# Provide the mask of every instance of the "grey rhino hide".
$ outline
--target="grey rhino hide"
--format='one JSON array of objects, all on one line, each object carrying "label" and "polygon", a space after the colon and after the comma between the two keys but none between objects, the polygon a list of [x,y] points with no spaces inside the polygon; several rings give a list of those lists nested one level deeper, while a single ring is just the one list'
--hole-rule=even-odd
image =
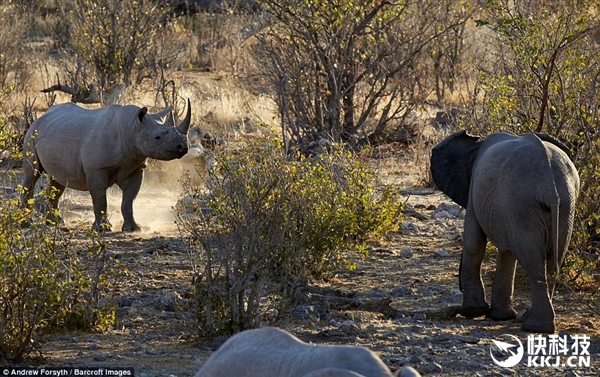
[{"label": "grey rhino hide", "polygon": [[360,376],[377,377],[392,377],[391,372],[383,362],[371,351],[363,347],[342,345],[338,346],[326,345],[312,345],[304,342],[283,330],[271,327],[267,327],[254,330],[248,330],[237,334],[225,342],[204,364],[194,377],[226,377],[235,376],[258,377],[356,377]]},{"label": "grey rhino hide", "polygon": [[148,157],[160,160],[170,160],[183,157],[188,151],[187,133],[190,125],[191,109],[189,98],[186,118],[176,128],[173,123],[173,115],[169,106],[157,114],[148,113],[145,107],[115,105],[93,110],[89,110],[70,103],[54,105],[32,124],[25,136],[24,143],[24,204],[32,197],[35,184],[41,173],[46,172],[51,179],[50,184],[57,189],[57,196],[50,203],[55,209],[60,196],[65,188],[89,191],[92,197],[95,217],[94,229],[100,230],[109,226],[107,216],[106,190],[115,183],[124,191],[121,209],[124,218],[123,231],[141,230],[133,218],[132,203],[140,189],[146,160]]}]

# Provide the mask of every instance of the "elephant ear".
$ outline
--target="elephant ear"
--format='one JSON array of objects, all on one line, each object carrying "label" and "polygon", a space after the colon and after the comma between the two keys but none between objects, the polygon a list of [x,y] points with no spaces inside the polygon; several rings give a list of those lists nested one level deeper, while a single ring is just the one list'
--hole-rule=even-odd
[{"label": "elephant ear", "polygon": [[480,143],[478,143],[479,137],[467,134],[465,130],[453,133],[433,148],[431,158],[431,172],[434,183],[447,195],[458,204],[463,207],[467,207],[471,178],[472,168],[479,149]]}]

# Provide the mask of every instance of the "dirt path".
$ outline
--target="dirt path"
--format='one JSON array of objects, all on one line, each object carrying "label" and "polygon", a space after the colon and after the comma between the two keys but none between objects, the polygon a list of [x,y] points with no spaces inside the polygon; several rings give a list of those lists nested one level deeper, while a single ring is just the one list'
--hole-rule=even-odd
[{"label": "dirt path", "polygon": [[[375,351],[393,371],[405,364],[412,365],[424,375],[439,376],[597,376],[600,370],[600,323],[596,315],[579,294],[559,288],[555,302],[559,335],[586,335],[591,337],[591,367],[585,368],[527,366],[526,358],[514,368],[503,368],[494,364],[490,356],[491,339],[502,340],[501,334],[513,334],[526,345],[527,334],[520,331],[520,321],[495,322],[485,319],[469,320],[459,316],[448,316],[448,308],[462,304],[457,274],[461,248],[462,215],[442,193],[417,189],[404,191],[404,199],[410,209],[401,229],[390,235],[385,242],[371,246],[368,259],[357,256],[358,268],[353,271],[342,271],[333,281],[319,283],[313,288],[348,295],[363,301],[374,301],[389,298],[391,307],[397,311],[394,318],[373,311],[357,310],[330,310],[320,303],[310,302],[296,309],[291,320],[281,326],[304,340],[316,343],[355,344],[366,346]],[[188,308],[192,269],[186,249],[175,224],[171,209],[180,193],[175,189],[165,189],[148,180],[136,204],[137,219],[145,233],[135,235],[114,232],[103,237],[108,250],[114,253],[124,269],[115,292],[119,305],[114,329],[101,333],[63,333],[46,336],[40,348],[46,358],[45,366],[134,367],[137,376],[191,376],[225,339],[198,339],[195,335],[193,314]],[[69,201],[67,223],[92,222],[91,208],[85,194],[71,193],[64,198]],[[529,304],[528,291],[523,272],[518,270],[515,292],[516,308],[521,316]],[[484,276],[489,295],[494,263],[492,257],[486,257]],[[118,207],[118,192],[112,192],[111,211]],[[119,228],[120,214],[114,213],[112,220],[114,230]]]}]

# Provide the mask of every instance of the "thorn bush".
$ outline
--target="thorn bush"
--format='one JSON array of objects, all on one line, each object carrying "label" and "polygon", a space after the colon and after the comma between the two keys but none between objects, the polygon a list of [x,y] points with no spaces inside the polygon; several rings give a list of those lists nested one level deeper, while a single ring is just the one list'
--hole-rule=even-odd
[{"label": "thorn bush", "polygon": [[[0,362],[18,362],[37,349],[42,334],[59,329],[102,329],[114,323],[115,305],[108,300],[104,288],[108,286],[113,264],[108,264],[104,244],[97,234],[86,234],[80,237],[82,244],[92,243],[89,247],[84,247],[85,252],[75,252],[74,238],[81,235],[80,229],[66,230],[52,220],[58,218],[58,213],[39,212],[32,206],[22,206],[20,195],[23,188],[18,185],[16,190],[5,188],[0,191]],[[0,136],[3,150],[9,152],[12,159],[19,159],[20,151],[12,145],[9,128],[0,123]],[[2,175],[10,187],[16,179],[16,171],[9,169]],[[48,200],[55,194],[47,188],[39,197],[40,201]]]},{"label": "thorn bush", "polygon": [[178,205],[178,223],[188,237],[190,254],[196,270],[194,285],[200,331],[204,333],[231,333],[258,326],[264,320],[275,320],[298,301],[298,290],[310,279],[323,278],[341,268],[354,266],[342,257],[342,252],[351,248],[362,250],[365,240],[383,235],[399,225],[401,205],[395,199],[391,189],[380,184],[377,178],[360,159],[345,151],[336,151],[311,158],[289,157],[283,151],[281,143],[273,140],[262,139],[250,142],[234,153],[217,155],[214,167],[207,177],[206,187],[195,187],[185,184],[188,197]]}]

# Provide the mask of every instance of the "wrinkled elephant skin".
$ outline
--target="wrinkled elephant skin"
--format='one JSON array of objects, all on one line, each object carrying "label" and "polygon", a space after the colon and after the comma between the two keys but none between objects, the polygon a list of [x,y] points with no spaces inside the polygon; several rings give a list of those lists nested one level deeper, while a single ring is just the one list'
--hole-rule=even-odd
[{"label": "wrinkled elephant skin", "polygon": [[[553,333],[555,329],[555,315],[552,303],[555,274],[562,263],[570,240],[574,218],[574,211],[579,190],[579,177],[564,145],[550,135],[539,133],[529,133],[518,136],[510,133],[495,133],[481,141],[461,130],[450,135],[432,150],[431,170],[434,183],[454,201],[466,208],[460,275],[463,303],[461,314],[470,318],[486,315],[496,320],[515,319],[517,314],[512,305],[515,271],[517,262],[524,268],[529,281],[532,308],[523,318],[522,330],[532,332]],[[498,248],[497,267],[492,287],[491,307],[487,304],[481,276],[481,267],[488,238]]]}]

